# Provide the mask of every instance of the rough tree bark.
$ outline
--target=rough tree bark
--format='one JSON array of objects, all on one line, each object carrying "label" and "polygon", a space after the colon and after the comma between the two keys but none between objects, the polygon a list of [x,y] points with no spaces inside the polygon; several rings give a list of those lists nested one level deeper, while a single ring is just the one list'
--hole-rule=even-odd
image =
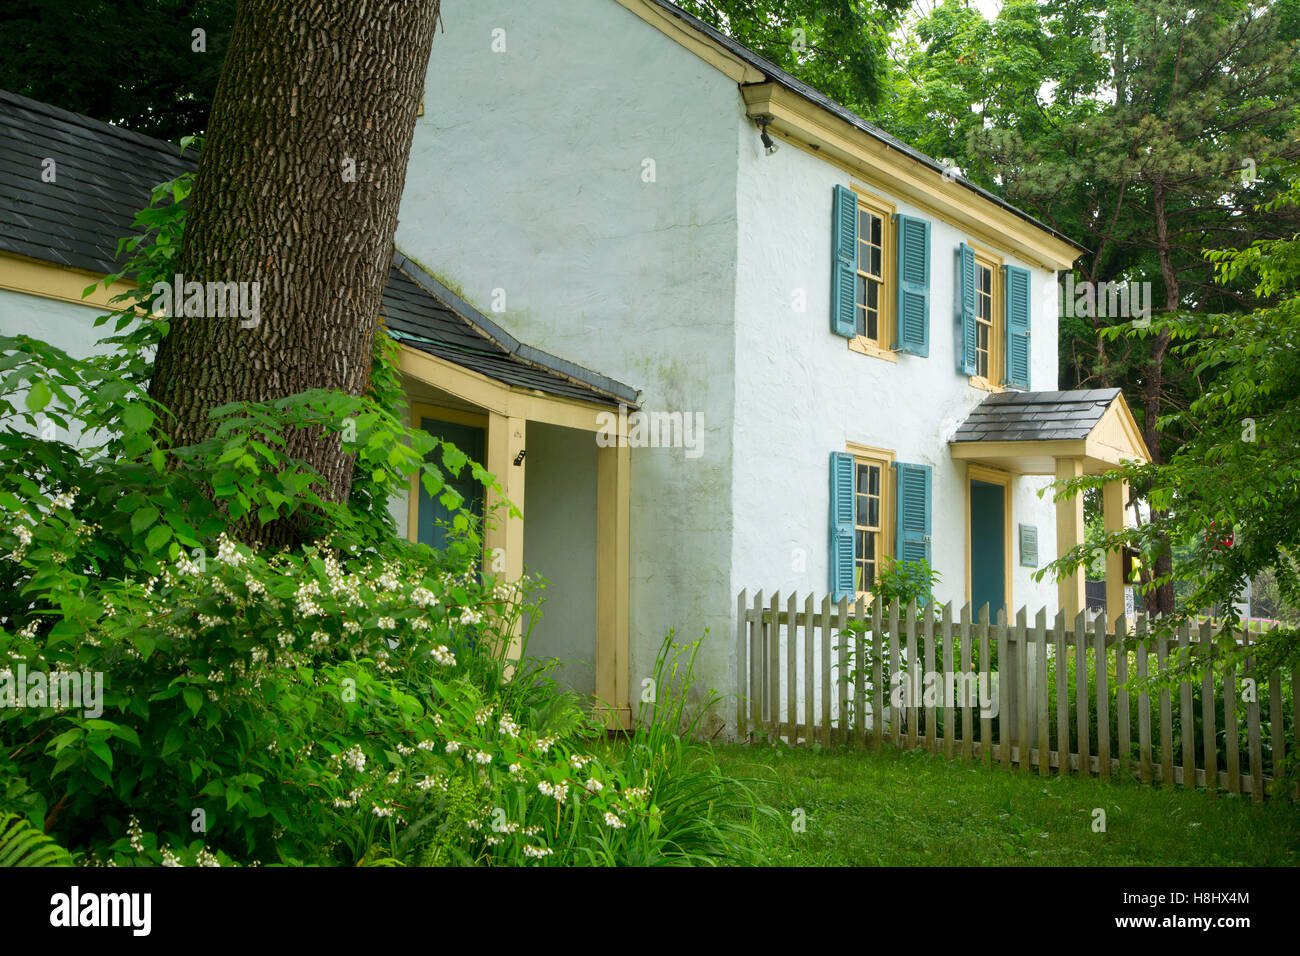
[{"label": "rough tree bark", "polygon": [[[1158,332],[1144,370],[1143,395],[1143,436],[1155,464],[1163,462],[1157,425],[1162,409],[1164,377],[1164,362],[1172,337],[1170,331],[1166,328]],[[1166,312],[1170,315],[1177,314],[1181,301],[1180,283],[1173,262],[1163,184],[1157,183],[1153,190],[1153,222],[1161,271],[1166,291]],[[1165,583],[1155,589],[1148,603],[1153,613],[1172,614],[1175,608],[1175,595],[1172,583]],[[1156,559],[1145,583],[1149,583],[1150,576],[1167,577],[1173,570],[1172,553],[1167,547]],[[1165,512],[1153,510],[1152,520],[1163,519]]]},{"label": "rough tree bark", "polygon": [[[230,402],[272,400],[317,387],[361,395],[369,384],[373,341],[387,277],[416,118],[440,8],[438,0],[241,0],[213,106],[184,234],[179,270],[186,282],[257,282],[260,290],[260,322],[254,327],[237,317],[176,317],[158,353],[150,393],[176,416],[167,427],[174,442],[188,444],[211,435],[208,410]],[[343,502],[351,491],[352,463],[336,438],[299,432],[291,440],[290,453],[314,466],[327,481],[322,497]],[[277,526],[243,534],[270,544],[294,544],[295,528]]]}]

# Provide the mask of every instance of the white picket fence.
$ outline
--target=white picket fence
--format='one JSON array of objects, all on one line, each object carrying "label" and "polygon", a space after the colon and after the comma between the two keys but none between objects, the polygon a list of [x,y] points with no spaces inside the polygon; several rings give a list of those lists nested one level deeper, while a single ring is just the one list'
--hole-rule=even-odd
[{"label": "white picket fence", "polygon": [[1155,634],[1142,614],[1132,624],[1122,617],[1111,634],[1100,616],[1090,628],[1081,612],[1069,628],[1060,612],[1050,627],[1043,609],[1030,626],[1024,607],[1010,623],[1003,613],[989,623],[986,606],[977,621],[968,604],[955,617],[951,603],[935,614],[916,609],[814,597],[749,595],[742,590],[737,603],[737,728],[740,739],[779,738],[791,743],[880,747],[884,743],[983,760],[1042,774],[1069,772],[1246,793],[1262,801],[1276,775],[1300,753],[1300,671],[1267,673],[1218,668],[1195,681],[1181,680],[1175,690],[1130,688],[1129,681],[1169,672],[1180,653],[1213,658],[1217,630],[1208,621],[1170,636]]}]

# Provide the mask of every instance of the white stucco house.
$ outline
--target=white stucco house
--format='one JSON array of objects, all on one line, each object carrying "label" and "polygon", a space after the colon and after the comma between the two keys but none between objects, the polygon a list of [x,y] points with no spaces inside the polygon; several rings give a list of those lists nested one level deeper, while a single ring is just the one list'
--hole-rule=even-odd
[{"label": "white stucco house", "polygon": [[[1074,614],[1083,606],[1083,579],[1033,581],[1034,571],[1083,537],[1082,503],[1038,496],[1054,480],[1147,455],[1119,391],[1057,392],[1057,277],[1083,251],[1061,235],[949,171],[663,0],[574,0],[544,5],[501,0],[446,0],[411,154],[384,317],[399,340],[413,421],[480,454],[524,516],[499,522],[487,544],[500,573],[545,577],[549,602],[531,637],[529,652],[566,659],[565,680],[608,704],[611,723],[627,725],[665,635],[705,639],[696,665],[701,685],[735,692],[736,599],[740,591],[868,596],[884,560],[926,559],[939,574],[938,600]],[[0,234],[0,329],[60,322],[40,290],[59,279],[36,268],[105,273],[108,262],[62,258]],[[393,504],[412,537],[432,540],[434,504],[414,493]],[[1107,521],[1123,521],[1119,492],[1107,497]]]},{"label": "white stucco house", "polygon": [[[700,654],[702,678],[724,692],[735,691],[735,599],[741,589],[839,595],[866,592],[885,557],[924,558],[940,573],[939,600],[1076,612],[1082,605],[1082,582],[1033,581],[1031,574],[1081,535],[1081,501],[1061,510],[1038,492],[1057,477],[1145,455],[1132,419],[1117,392],[1057,393],[1057,276],[1083,251],[1072,242],[876,128],[664,0],[569,0],[563,4],[444,3],[397,236],[402,249],[430,264],[519,337],[641,389],[641,409],[703,422],[699,448],[631,448],[629,664],[633,698],[668,630],[688,639],[710,631]],[[577,657],[579,634],[553,635],[555,653]]]}]

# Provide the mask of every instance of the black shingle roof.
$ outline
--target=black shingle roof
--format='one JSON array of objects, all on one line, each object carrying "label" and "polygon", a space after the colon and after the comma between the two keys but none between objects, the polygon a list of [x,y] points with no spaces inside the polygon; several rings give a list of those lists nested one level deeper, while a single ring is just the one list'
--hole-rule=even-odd
[{"label": "black shingle roof", "polygon": [[[655,4],[723,47],[738,58],[763,73],[766,78],[830,112],[888,146],[941,174],[949,175],[948,169],[936,160],[903,142],[787,72],[775,64],[682,9],[670,0],[650,0]],[[1000,197],[960,176],[956,176],[955,181],[1049,234],[1083,252],[1088,251],[1068,237],[1024,212]]]},{"label": "black shingle roof", "polygon": [[1121,391],[1117,388],[1111,389],[1036,392],[1011,391],[992,394],[974,409],[958,429],[952,440],[958,442],[991,441],[1036,441],[1086,438]]},{"label": "black shingle roof", "polygon": [[[181,155],[179,147],[0,90],[0,250],[104,275],[122,268],[116,253],[119,239],[131,233],[134,214],[147,205],[154,186],[197,168],[197,157],[191,152]],[[445,287],[416,264],[397,253],[381,308],[390,333],[413,347],[512,386],[609,405],[637,403],[638,390],[519,342]],[[41,181],[44,160],[54,159],[55,183]]]}]

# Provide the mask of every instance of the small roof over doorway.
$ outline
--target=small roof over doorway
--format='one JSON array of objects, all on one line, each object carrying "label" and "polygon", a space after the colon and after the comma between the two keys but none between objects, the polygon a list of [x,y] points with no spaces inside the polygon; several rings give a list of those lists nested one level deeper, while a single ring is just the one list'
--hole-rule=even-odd
[{"label": "small roof over doorway", "polygon": [[1100,474],[1126,461],[1149,462],[1150,452],[1119,388],[1109,389],[1034,392],[1010,391],[992,394],[970,413],[950,442],[952,458],[986,464],[1022,475],[1055,475],[1057,459],[1080,459],[1085,473]]}]

